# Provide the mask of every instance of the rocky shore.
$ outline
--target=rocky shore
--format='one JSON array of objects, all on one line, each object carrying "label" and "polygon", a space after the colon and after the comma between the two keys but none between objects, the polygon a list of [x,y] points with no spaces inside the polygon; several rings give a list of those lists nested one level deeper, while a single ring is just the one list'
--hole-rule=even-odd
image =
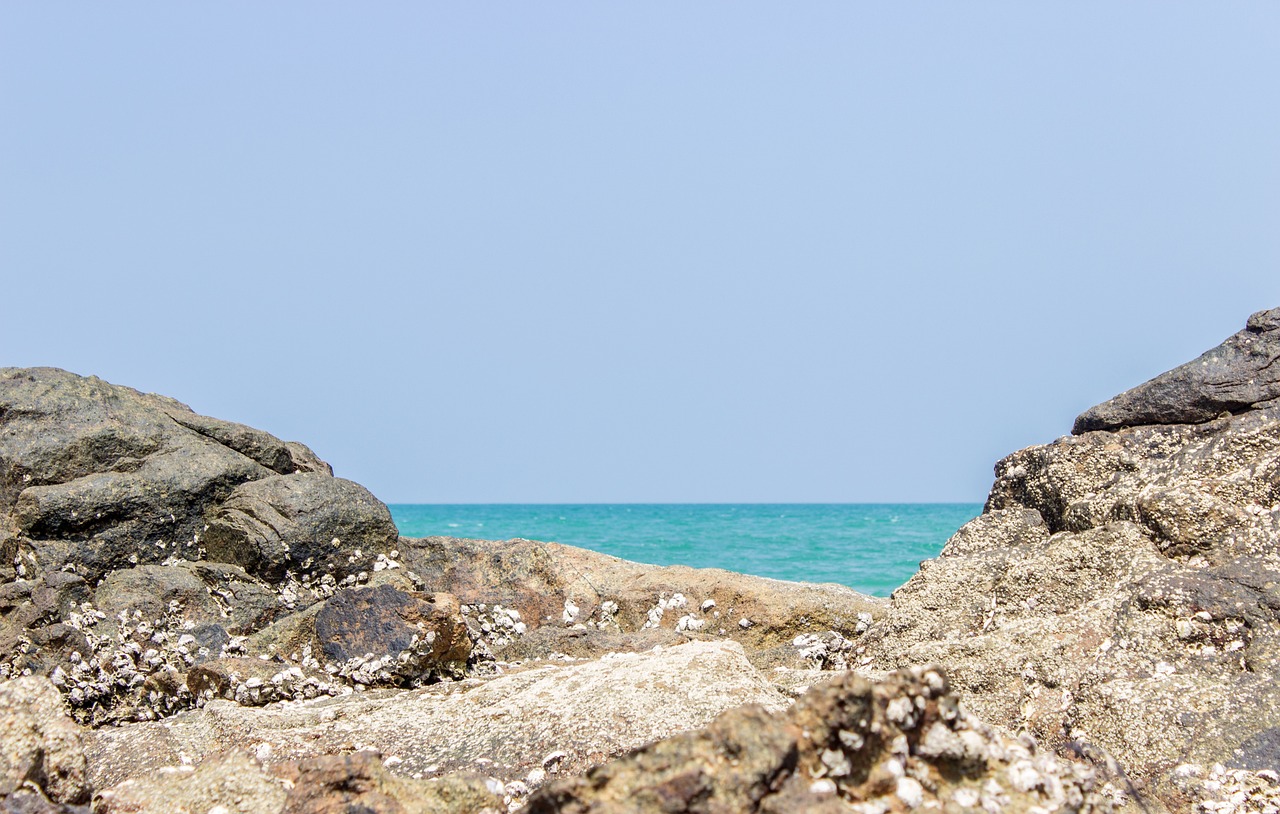
[{"label": "rocky shore", "polygon": [[175,400],[51,369],[0,369],[0,812],[624,812],[1172,811],[1278,812],[1280,804],[1280,308],[1251,316],[1245,329],[1203,356],[1082,414],[1072,435],[1001,460],[985,510],[886,602],[839,586],[790,583],[704,569],[649,567],[551,542],[400,538],[385,505],[299,444],[238,424],[199,415]]}]

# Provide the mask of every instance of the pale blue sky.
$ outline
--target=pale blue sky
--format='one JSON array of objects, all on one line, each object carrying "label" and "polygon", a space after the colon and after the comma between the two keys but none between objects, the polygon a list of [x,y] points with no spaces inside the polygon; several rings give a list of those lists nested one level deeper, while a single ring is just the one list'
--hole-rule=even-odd
[{"label": "pale blue sky", "polygon": [[1066,433],[1080,410],[1199,353],[1241,327],[1249,312],[1280,304],[1280,4],[1270,3],[696,3],[7,3],[0,27],[0,365],[52,365],[176,397],[205,412],[309,443],[338,470],[391,502],[792,501],[981,501],[1001,455]]}]

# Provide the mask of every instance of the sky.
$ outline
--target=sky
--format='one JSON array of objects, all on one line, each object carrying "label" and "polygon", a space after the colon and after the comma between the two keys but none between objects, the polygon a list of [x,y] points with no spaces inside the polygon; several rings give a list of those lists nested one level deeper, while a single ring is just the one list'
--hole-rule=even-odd
[{"label": "sky", "polygon": [[0,366],[54,366],[177,398],[199,411],[301,441],[387,502],[981,502],[999,457],[1068,433],[1076,413],[1214,346],[1280,295],[1280,3],[947,2],[337,3],[7,3],[0,28]]}]

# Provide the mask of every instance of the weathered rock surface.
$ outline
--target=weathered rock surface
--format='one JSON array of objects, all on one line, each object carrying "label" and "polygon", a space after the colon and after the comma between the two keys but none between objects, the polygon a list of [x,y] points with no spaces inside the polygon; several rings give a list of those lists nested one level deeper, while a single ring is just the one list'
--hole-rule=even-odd
[{"label": "weathered rock surface", "polygon": [[82,734],[78,726],[67,716],[62,698],[48,679],[31,677],[0,683],[0,810],[62,811],[61,804],[75,805],[89,802],[90,791]]},{"label": "weathered rock surface", "polygon": [[240,485],[211,513],[203,540],[210,558],[236,564],[269,581],[279,581],[290,569],[300,574],[329,574],[340,579],[360,571],[370,571],[378,555],[394,549],[398,533],[387,507],[357,483],[320,473],[306,473],[263,478]]},{"label": "weathered rock surface", "polygon": [[166,767],[152,774],[128,780],[95,796],[94,814],[209,814],[216,811],[239,814],[278,814],[283,809],[288,793],[285,782],[263,770],[260,763],[239,748],[210,757],[197,767],[186,765]]},{"label": "weathered rock surface", "polygon": [[1249,318],[1245,329],[1196,359],[1161,375],[1081,414],[1075,421],[1074,434],[1142,425],[1199,423],[1219,416],[1222,412],[1236,413],[1280,397],[1280,308],[1255,313]]},{"label": "weathered rock surface", "polygon": [[296,765],[296,773],[291,779],[292,789],[281,814],[442,814],[494,814],[505,809],[501,795],[490,788],[484,779],[474,775],[452,774],[430,781],[413,780],[394,775],[386,769],[379,753],[366,750],[347,755],[326,756],[299,761]]},{"label": "weathered rock surface", "polygon": [[420,690],[367,692],[331,699],[254,708],[216,700],[197,710],[169,717],[163,724],[132,724],[89,732],[90,768],[95,788],[107,788],[126,779],[146,776],[164,766],[197,761],[237,745],[250,745],[269,756],[268,762],[290,761],[372,747],[385,755],[394,774],[429,776],[467,768],[508,781],[523,780],[549,758],[559,772],[575,772],[672,733],[703,726],[724,710],[749,702],[780,710],[789,702],[748,663],[740,646],[732,642],[692,642],[653,653],[616,655],[593,662],[525,670],[484,681],[438,684]]},{"label": "weathered rock surface", "polygon": [[858,643],[863,669],[888,670],[919,663],[943,663],[965,700],[984,719],[1013,731],[1025,729],[1053,748],[1070,750],[1104,765],[1117,762],[1146,804],[1184,810],[1216,793],[1196,791],[1184,765],[1223,765],[1223,771],[1256,772],[1280,765],[1280,513],[1280,406],[1266,405],[1214,419],[1220,409],[1240,410],[1253,402],[1251,394],[1224,400],[1225,365],[1238,379],[1245,356],[1265,367],[1280,310],[1251,317],[1249,330],[1203,358],[1085,415],[1119,415],[1117,404],[1130,411],[1117,424],[1186,419],[1202,423],[1134,426],[1073,436],[1018,452],[1000,462],[985,513],[955,534],[942,553],[893,596],[890,614]]},{"label": "weathered rock surface", "polygon": [[483,777],[454,774],[432,781],[417,781],[392,775],[383,765],[380,754],[368,751],[321,757],[277,766],[270,770],[243,749],[233,749],[210,757],[197,766],[168,767],[150,776],[127,780],[95,796],[94,814],[197,814],[243,812],[250,814],[484,814],[495,814],[504,808],[501,795],[489,789]]},{"label": "weathered rock surface", "polygon": [[0,546],[4,567],[17,569],[16,577],[33,576],[69,565],[92,583],[108,570],[161,561],[175,555],[195,558],[208,507],[225,499],[238,484],[268,476],[318,468],[322,462],[300,445],[291,446],[257,430],[197,415],[180,402],[50,368],[22,369],[0,368],[0,517]]},{"label": "weathered rock surface", "polygon": [[330,663],[345,663],[362,658],[387,658],[391,663],[386,668],[405,683],[420,686],[435,673],[462,677],[472,646],[456,597],[445,593],[427,594],[400,590],[390,585],[344,589],[327,601],[315,618],[315,630],[324,655]]},{"label": "weathered rock surface", "polygon": [[[486,644],[498,653],[525,634],[539,628],[583,629],[632,634],[648,631],[673,631],[689,637],[721,637],[740,642],[753,658],[759,656],[771,666],[787,661],[803,663],[802,647],[793,644],[798,636],[836,634],[842,643],[832,653],[848,648],[885,611],[886,601],[862,595],[842,585],[797,583],[738,574],[724,570],[644,565],[565,545],[524,540],[489,541],[434,537],[400,540],[401,561],[426,590],[452,592],[479,626]],[[591,637],[575,643],[583,655],[599,653],[588,649]]]},{"label": "weathered rock surface", "polygon": [[705,729],[664,740],[577,777],[558,780],[537,791],[523,810],[526,814],[636,812],[881,812],[934,808],[947,811],[1104,812],[1112,809],[1089,769],[1060,761],[1028,739],[1002,735],[967,712],[936,669],[921,669],[891,675],[884,683],[873,683],[849,673],[813,689],[784,713],[773,713],[754,705],[726,712]]},{"label": "weathered rock surface", "polygon": [[[332,477],[332,469],[306,447],[246,426],[199,415],[177,401],[50,368],[24,369],[0,369],[0,677],[47,674],[66,695],[78,720],[95,724],[165,715],[199,702],[186,686],[185,672],[205,662],[247,656],[246,641],[289,615],[301,613],[345,589],[372,583],[379,569],[394,567],[395,528],[387,508],[356,483]],[[330,684],[318,680],[319,660],[298,655],[290,665],[277,665],[273,674],[287,673],[283,698],[341,691],[356,671],[336,667]],[[449,631],[447,655],[454,670],[460,648],[455,624]],[[265,704],[260,693],[240,693],[236,697]],[[427,668],[415,662],[409,669],[421,676]]]}]

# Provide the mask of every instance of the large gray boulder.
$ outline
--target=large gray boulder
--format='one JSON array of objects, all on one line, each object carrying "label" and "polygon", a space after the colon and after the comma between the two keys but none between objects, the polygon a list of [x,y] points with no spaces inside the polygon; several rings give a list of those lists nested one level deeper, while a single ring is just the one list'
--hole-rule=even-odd
[{"label": "large gray boulder", "polygon": [[51,368],[18,369],[0,368],[0,567],[21,578],[69,566],[92,583],[111,570],[178,557],[198,558],[206,511],[228,497],[238,484],[278,474],[330,470],[302,445],[285,443],[262,431],[198,415],[178,401]]},{"label": "large gray boulder", "polygon": [[1248,320],[1246,328],[1196,359],[1152,379],[1084,412],[1074,421],[1073,434],[1085,432],[1151,424],[1200,423],[1225,413],[1236,413],[1280,397],[1280,308],[1254,313]]},{"label": "large gray boulder", "polygon": [[94,724],[164,716],[198,702],[186,686],[185,673],[202,662],[246,656],[243,641],[290,613],[299,613],[346,587],[363,583],[397,541],[388,508],[357,484],[332,476],[332,469],[307,448],[247,426],[200,415],[175,400],[51,368],[0,369],[0,678],[47,674],[65,694],[78,721]]}]

